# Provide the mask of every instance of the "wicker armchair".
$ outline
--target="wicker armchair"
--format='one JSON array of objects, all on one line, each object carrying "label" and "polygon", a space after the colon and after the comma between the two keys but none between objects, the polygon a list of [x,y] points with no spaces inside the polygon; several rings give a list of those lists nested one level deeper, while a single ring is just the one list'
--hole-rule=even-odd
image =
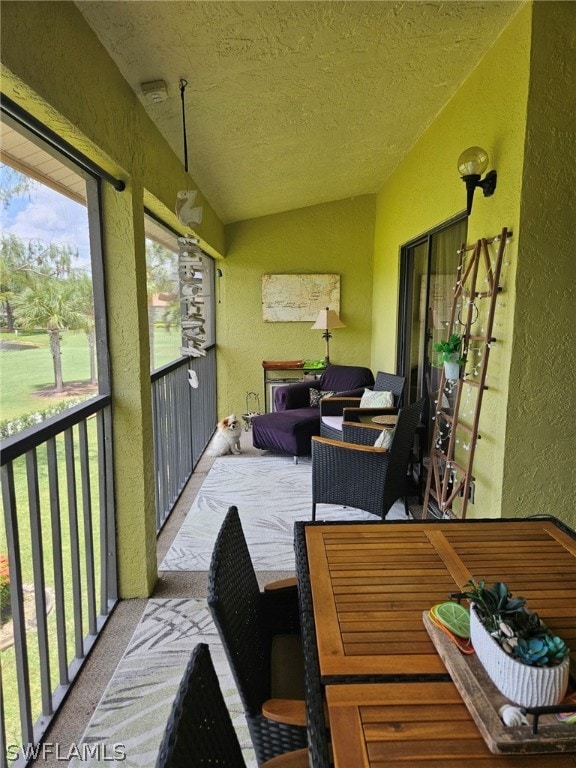
[{"label": "wicker armchair", "polygon": [[[155,768],[186,768],[203,765],[224,766],[228,768],[246,768],[240,745],[221,691],[219,683],[212,661],[208,645],[200,644],[195,647],[179,687],[164,734]],[[308,764],[308,750],[299,750],[279,757],[265,763],[265,768],[306,768]]]},{"label": "wicker armchair", "polygon": [[375,383],[372,389],[376,391],[391,391],[394,396],[394,409],[378,408],[359,408],[361,397],[333,397],[322,400],[320,404],[320,436],[339,440],[343,440],[342,425],[343,421],[353,418],[357,420],[360,416],[378,415],[397,411],[401,407],[406,379],[405,377],[379,371],[377,374]]},{"label": "wicker armchair", "polygon": [[[316,504],[321,503],[337,504],[362,509],[384,518],[397,499],[403,496],[406,512],[408,516],[408,468],[416,430],[420,422],[425,400],[423,399],[400,411],[392,443],[389,449],[353,442],[343,442],[316,436],[312,440],[312,519],[316,520]],[[352,440],[357,431],[360,437],[365,432],[364,425],[343,423],[343,433],[345,440]],[[376,432],[375,428],[369,427],[370,432]]]},{"label": "wicker armchair", "polygon": [[293,580],[286,586],[281,582],[279,588],[265,588],[264,592],[260,591],[236,507],[230,507],[216,540],[209,571],[208,602],[230,664],[243,705],[251,737],[259,764],[275,756],[307,746],[304,671],[299,624],[297,589]]}]

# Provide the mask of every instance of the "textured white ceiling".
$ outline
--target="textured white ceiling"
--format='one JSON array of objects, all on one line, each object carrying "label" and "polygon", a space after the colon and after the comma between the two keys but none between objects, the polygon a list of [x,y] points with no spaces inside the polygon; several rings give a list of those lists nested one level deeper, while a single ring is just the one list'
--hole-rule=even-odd
[{"label": "textured white ceiling", "polygon": [[[189,84],[185,93],[190,173],[225,223],[377,191],[518,10],[521,0],[466,0],[447,2],[291,2],[193,2],[166,0],[80,0],[77,5],[174,151],[183,159],[183,147],[179,79],[185,77]],[[162,79],[168,84],[169,98],[158,104],[147,104],[141,93],[141,83]]]}]

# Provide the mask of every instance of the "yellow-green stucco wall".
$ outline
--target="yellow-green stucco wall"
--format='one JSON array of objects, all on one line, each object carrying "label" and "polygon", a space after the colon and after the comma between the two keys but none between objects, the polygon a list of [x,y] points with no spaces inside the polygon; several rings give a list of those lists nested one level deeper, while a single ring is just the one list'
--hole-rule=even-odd
[{"label": "yellow-green stucco wall", "polygon": [[333,273],[340,275],[340,317],[346,328],[334,330],[330,342],[330,358],[333,363],[370,366],[372,263],[375,197],[370,195],[241,222],[227,227],[227,259],[219,264],[223,274],[219,281],[221,301],[218,305],[217,335],[218,343],[219,414],[242,413],[246,407],[246,392],[257,392],[260,396],[260,405],[264,405],[262,360],[281,360],[324,359],[325,342],[320,331],[310,329],[314,322],[263,322],[261,296],[262,276],[270,273],[309,274]]},{"label": "yellow-green stucco wall", "polygon": [[[176,229],[180,228],[172,208],[178,189],[196,187],[192,179],[185,174],[181,163],[152,124],[138,100],[72,2],[3,2],[1,34],[2,92],[114,176],[122,178],[128,186],[124,192],[116,192],[108,185],[103,186],[103,232],[113,406],[115,498],[116,502],[119,593],[121,597],[145,596],[151,591],[157,578],[153,456],[144,231],[144,204]],[[224,228],[203,198],[204,219],[197,232],[205,248],[215,255],[224,251]]]},{"label": "yellow-green stucco wall", "polygon": [[[377,194],[301,209],[223,227],[205,199],[203,221],[197,232],[206,251],[221,258],[217,311],[219,415],[244,411],[246,392],[257,391],[262,397],[262,359],[323,358],[325,347],[321,332],[311,330],[311,323],[263,323],[261,305],[261,276],[268,273],[338,273],[341,277],[341,316],[346,328],[334,331],[330,349],[332,362],[372,366],[372,370],[395,370],[400,246],[461,211],[466,195],[455,166],[460,151],[474,143],[486,147],[499,174],[496,194],[487,200],[477,191],[469,227],[469,240],[497,234],[504,226],[513,230],[501,294],[480,430],[483,437],[475,458],[476,504],[468,509],[473,516],[524,515],[549,511],[574,527],[573,409],[576,398],[574,315],[574,241],[576,216],[574,190],[575,41],[576,3],[541,2],[523,7],[463,85]],[[156,577],[152,442],[143,229],[144,204],[178,230],[172,207],[178,189],[197,187],[147,117],[142,106],[72,2],[2,2],[2,92],[128,185],[123,194],[104,187],[104,233],[113,389],[115,466],[120,596],[148,595]]]},{"label": "yellow-green stucco wall", "polygon": [[573,371],[575,335],[569,307],[574,306],[574,259],[572,242],[576,233],[573,183],[574,153],[574,88],[568,95],[569,83],[574,83],[574,37],[576,5],[569,3],[540,3],[524,6],[474,71],[377,194],[374,271],[372,367],[391,371],[395,365],[400,246],[463,211],[466,193],[455,166],[461,150],[474,144],[486,148],[499,177],[495,196],[485,199],[478,189],[468,227],[468,243],[498,235],[504,226],[514,233],[506,253],[494,327],[495,342],[490,351],[486,391],[483,400],[473,474],[476,479],[475,504],[468,507],[468,517],[521,516],[537,513],[555,514],[572,526],[576,521],[574,508],[573,415],[569,403],[575,403],[575,377],[559,375],[556,366],[548,367],[550,340],[563,370]]},{"label": "yellow-green stucco wall", "polygon": [[555,514],[576,529],[576,452],[574,446],[576,390],[576,254],[576,204],[575,181],[576,157],[576,2],[536,2],[533,7],[530,68],[523,177],[522,181],[509,394],[506,412],[506,437],[502,476],[502,510],[506,515],[517,516],[540,513]]}]

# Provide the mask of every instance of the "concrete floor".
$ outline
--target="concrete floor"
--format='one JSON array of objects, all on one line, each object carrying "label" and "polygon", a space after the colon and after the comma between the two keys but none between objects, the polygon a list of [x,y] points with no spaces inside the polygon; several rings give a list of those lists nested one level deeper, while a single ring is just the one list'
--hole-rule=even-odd
[{"label": "concrete floor", "polygon": [[[47,732],[45,743],[61,755],[68,755],[75,744],[79,744],[91,717],[129,643],[147,604],[147,599],[129,599],[119,601],[92,650],[57,717]],[[157,562],[160,564],[179,530],[214,460],[206,452],[200,460],[193,474],[157,540]],[[207,587],[207,572],[160,572],[152,597],[161,598],[175,598],[206,597]],[[252,447],[251,432],[242,432],[242,455],[262,456],[262,452]],[[62,762],[58,755],[45,753],[35,763],[47,768],[61,768]],[[287,577],[294,574],[274,571],[256,573],[260,584]],[[414,516],[421,516],[421,507],[410,505]]]},{"label": "concrete floor", "polygon": [[[148,599],[129,599],[119,601],[92,650],[55,720],[48,730],[45,740],[46,747],[35,764],[48,768],[62,768],[61,755],[69,755],[75,744],[79,744],[90,719],[112,676],[141,618]],[[195,498],[213,462],[206,452],[202,457],[157,540],[157,563],[161,563]],[[205,598],[207,590],[207,572],[160,572],[152,597],[161,598],[196,597]],[[242,432],[242,454],[259,456],[263,453],[251,446],[251,432]],[[262,585],[271,580],[283,578],[294,574],[278,572],[260,572],[256,575]]]}]

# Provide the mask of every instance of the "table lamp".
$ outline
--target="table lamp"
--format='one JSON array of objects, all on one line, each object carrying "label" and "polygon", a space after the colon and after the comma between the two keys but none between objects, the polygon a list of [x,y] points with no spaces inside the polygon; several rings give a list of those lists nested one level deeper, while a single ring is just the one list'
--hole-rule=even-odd
[{"label": "table lamp", "polygon": [[319,330],[324,330],[323,337],[326,341],[326,349],[325,364],[327,367],[330,363],[329,354],[329,341],[331,337],[330,329],[346,327],[340,319],[337,312],[326,307],[326,308],[320,311],[315,323],[312,327],[312,329]]}]

